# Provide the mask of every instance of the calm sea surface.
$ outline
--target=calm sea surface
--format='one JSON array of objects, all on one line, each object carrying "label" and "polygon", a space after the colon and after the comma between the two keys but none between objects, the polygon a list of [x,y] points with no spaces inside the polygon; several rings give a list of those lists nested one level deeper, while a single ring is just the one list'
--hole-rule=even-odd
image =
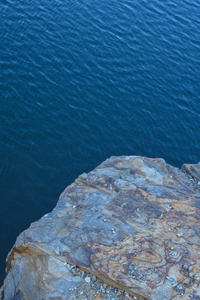
[{"label": "calm sea surface", "polygon": [[27,1],[1,0],[0,6],[0,185],[0,284],[5,274],[5,259],[18,234],[55,206],[60,193],[82,172],[87,172],[112,155],[143,155],[151,157],[162,157],[169,163],[179,167],[185,162],[197,163],[200,158],[200,2],[189,0],[157,1],[139,0],[65,0],[31,0]]}]

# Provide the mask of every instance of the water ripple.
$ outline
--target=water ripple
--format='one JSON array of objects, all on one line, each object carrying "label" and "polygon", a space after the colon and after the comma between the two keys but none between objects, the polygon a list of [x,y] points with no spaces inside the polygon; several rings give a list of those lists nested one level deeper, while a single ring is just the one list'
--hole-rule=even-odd
[{"label": "water ripple", "polygon": [[[2,162],[0,166],[1,192],[3,199],[0,210],[0,226],[7,229],[6,234],[0,236],[0,244],[8,245],[0,253],[2,269],[5,257],[19,232],[54,206],[60,192],[81,173],[89,171],[103,160],[111,155],[136,154],[164,158],[170,163],[180,166],[184,162],[198,162],[200,158],[199,146],[200,104],[199,98],[200,84],[200,43],[199,20],[200,8],[196,1],[137,1],[125,0],[121,2],[89,0],[79,0],[64,2],[60,0],[39,0],[24,2],[11,0],[0,2],[1,41],[0,50],[0,91],[1,99],[0,114],[1,142],[0,153]],[[3,217],[9,214],[9,218]]]}]

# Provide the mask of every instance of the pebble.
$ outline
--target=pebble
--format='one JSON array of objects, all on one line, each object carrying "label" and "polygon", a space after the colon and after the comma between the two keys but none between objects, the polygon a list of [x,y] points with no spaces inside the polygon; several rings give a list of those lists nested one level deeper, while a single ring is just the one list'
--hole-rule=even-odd
[{"label": "pebble", "polygon": [[87,283],[90,283],[91,279],[88,275],[87,277],[86,275],[85,280]]},{"label": "pebble", "polygon": [[194,277],[194,273],[192,272],[190,272],[189,275],[189,277],[192,277],[190,278]]},{"label": "pebble", "polygon": [[101,287],[101,292],[104,293],[105,293],[105,289],[102,285]]},{"label": "pebble", "polygon": [[60,253],[59,247],[58,246],[55,250],[55,252],[58,256]]},{"label": "pebble", "polygon": [[95,282],[97,279],[95,275],[92,275],[92,282]]},{"label": "pebble", "polygon": [[184,270],[189,270],[189,264],[185,264],[182,266]]},{"label": "pebble", "polygon": [[80,274],[83,279],[85,273],[83,272],[85,271],[80,270]]},{"label": "pebble", "polygon": [[122,293],[121,289],[120,291],[119,289],[116,293],[117,296],[120,296]]},{"label": "pebble", "polygon": [[195,236],[195,233],[193,232],[188,236],[191,237]]},{"label": "pebble", "polygon": [[183,235],[182,231],[181,233],[177,233],[178,238],[179,237],[183,236]]},{"label": "pebble", "polygon": [[[98,289],[96,294],[94,295],[93,293],[93,299],[97,300],[98,299],[102,299],[117,300],[119,296],[119,300],[129,300],[134,299],[139,300],[139,298],[130,295],[126,292],[115,287],[113,287],[97,278],[96,276],[82,270],[76,265],[70,265],[69,263],[65,262],[64,261],[64,265],[75,274],[81,276],[85,281],[88,285],[86,285],[90,288],[91,287],[95,289]],[[83,287],[78,291],[80,299],[80,300],[87,299],[89,299],[84,296],[84,293],[86,296],[87,292],[87,289]],[[128,267],[131,268],[137,269],[134,263],[132,263],[132,265]],[[144,275],[141,274],[137,274],[140,278]],[[122,270],[118,269],[119,273],[120,272]],[[70,289],[71,291],[74,289]],[[156,270],[155,266],[154,269]],[[140,299],[143,300],[143,298]]]}]

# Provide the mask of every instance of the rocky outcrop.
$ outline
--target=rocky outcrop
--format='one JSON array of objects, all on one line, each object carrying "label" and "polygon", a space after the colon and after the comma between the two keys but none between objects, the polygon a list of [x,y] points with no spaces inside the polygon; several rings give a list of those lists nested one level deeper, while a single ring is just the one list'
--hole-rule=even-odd
[{"label": "rocky outcrop", "polygon": [[83,174],[62,193],[55,209],[33,224],[17,238],[16,242],[7,258],[7,276],[1,290],[1,299],[113,299],[151,299],[156,300],[200,298],[200,194],[188,176],[182,171],[167,164],[161,159],[152,159],[134,156],[123,156],[110,158],[88,174]]}]

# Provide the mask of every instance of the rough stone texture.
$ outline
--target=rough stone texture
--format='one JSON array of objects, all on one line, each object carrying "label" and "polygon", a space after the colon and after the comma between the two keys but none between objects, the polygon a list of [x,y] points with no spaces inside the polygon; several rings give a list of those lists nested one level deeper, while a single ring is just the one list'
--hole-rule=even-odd
[{"label": "rough stone texture", "polygon": [[192,177],[198,181],[200,181],[200,162],[197,164],[184,164],[182,167],[183,170],[187,170],[185,171],[188,172]]},{"label": "rough stone texture", "polygon": [[[27,230],[21,233],[7,258],[7,275],[2,288],[2,299],[140,299],[151,299],[155,300],[174,299],[200,299],[200,193],[195,189],[184,172],[165,163],[164,159],[152,159],[134,156],[110,158],[88,174],[83,174],[62,193],[55,209],[30,226]],[[114,286],[122,290],[118,295]]]}]

